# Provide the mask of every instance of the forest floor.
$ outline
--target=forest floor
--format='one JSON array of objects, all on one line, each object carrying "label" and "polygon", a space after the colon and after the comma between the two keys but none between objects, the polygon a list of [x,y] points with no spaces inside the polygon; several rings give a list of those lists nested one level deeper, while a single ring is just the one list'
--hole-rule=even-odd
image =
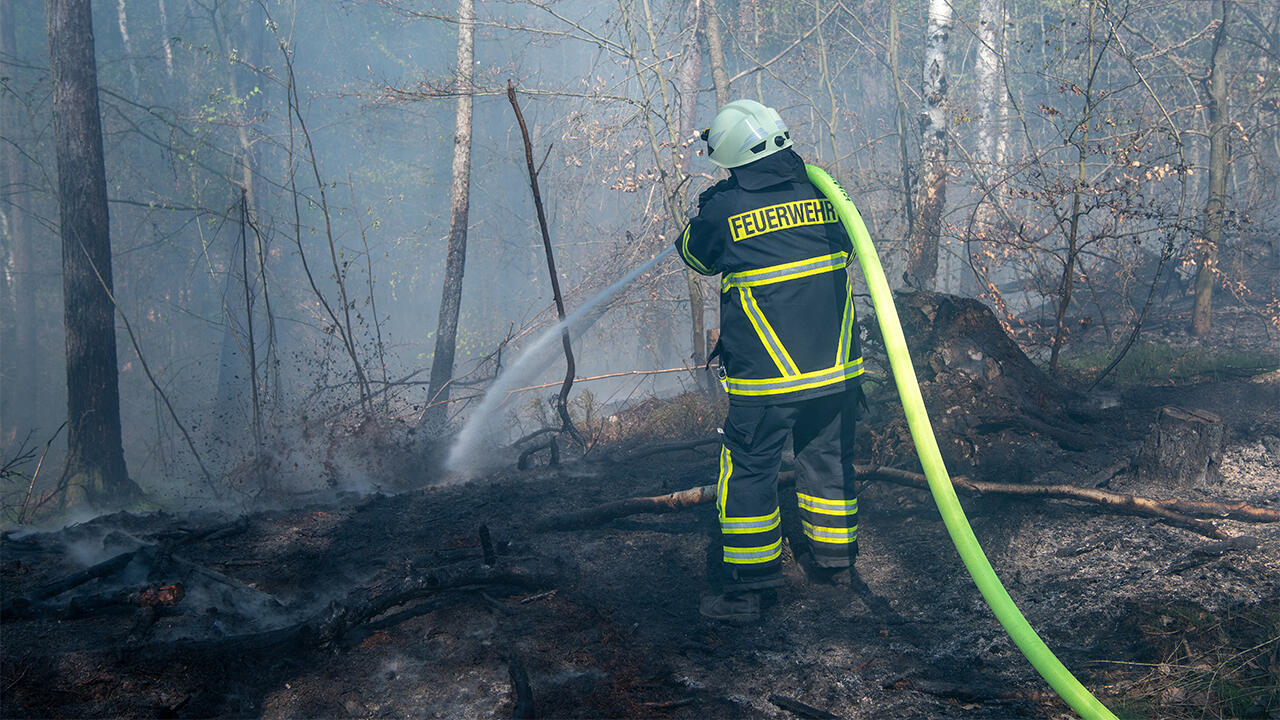
[{"label": "forest floor", "polygon": [[[715,482],[715,444],[642,456],[629,446],[599,447],[583,458],[452,483],[424,468],[418,482],[368,495],[340,494],[304,507],[259,510],[236,517],[208,514],[112,514],[53,532],[6,533],[0,539],[3,603],[0,714],[6,717],[513,717],[532,707],[538,717],[763,718],[1058,718],[1072,716],[1011,643],[968,578],[927,493],[876,480],[860,494],[860,554],[852,587],[809,584],[786,549],[783,566],[789,582],[760,623],[731,628],[701,620],[696,609],[719,551],[713,505],[550,530],[547,519],[626,497],[657,495]],[[1214,520],[1233,540],[1218,540],[1148,517],[1106,513],[1083,503],[964,494],[961,501],[991,562],[1030,623],[1087,688],[1124,717],[1280,717],[1280,525]],[[1280,509],[1280,375],[1237,378],[1193,377],[1115,387],[1075,424],[1066,444],[1015,423],[955,426],[967,444],[943,446],[973,479],[1086,483],[1137,493],[1130,467],[1160,407],[1172,405],[1215,412],[1229,428],[1221,481],[1165,493],[1189,499],[1243,500],[1260,507]],[[890,448],[892,404],[862,430],[869,457],[912,470],[909,454]],[[716,404],[691,402],[689,426],[716,427]],[[50,582],[111,559],[77,587],[50,588]],[[784,528],[799,524],[784,488]],[[1280,357],[1272,336],[1258,346]]]}]

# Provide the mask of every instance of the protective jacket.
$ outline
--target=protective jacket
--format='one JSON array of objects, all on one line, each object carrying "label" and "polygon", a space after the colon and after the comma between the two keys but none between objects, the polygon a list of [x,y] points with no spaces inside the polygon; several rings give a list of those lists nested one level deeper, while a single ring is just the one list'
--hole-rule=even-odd
[{"label": "protective jacket", "polygon": [[684,262],[703,276],[721,274],[721,376],[734,404],[772,404],[793,402],[854,389],[862,381],[863,365],[856,328],[851,290],[845,268],[854,250],[830,202],[808,181],[802,159],[788,148],[760,160],[731,170],[731,177],[712,186],[699,197],[698,211],[675,243]]}]

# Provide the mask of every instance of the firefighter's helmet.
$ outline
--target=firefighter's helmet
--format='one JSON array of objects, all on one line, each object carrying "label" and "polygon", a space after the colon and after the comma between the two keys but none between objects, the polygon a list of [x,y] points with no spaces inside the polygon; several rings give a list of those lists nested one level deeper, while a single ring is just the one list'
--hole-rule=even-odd
[{"label": "firefighter's helmet", "polygon": [[726,104],[717,114],[710,127],[702,132],[702,139],[708,143],[708,157],[715,164],[723,168],[736,168],[770,155],[792,145],[789,131],[777,111],[752,100],[743,99]]}]

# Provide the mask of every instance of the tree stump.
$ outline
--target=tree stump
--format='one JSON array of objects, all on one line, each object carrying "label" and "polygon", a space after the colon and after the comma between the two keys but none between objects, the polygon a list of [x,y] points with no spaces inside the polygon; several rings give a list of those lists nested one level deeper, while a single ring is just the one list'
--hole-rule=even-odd
[{"label": "tree stump", "polygon": [[1135,477],[1141,484],[1154,487],[1182,489],[1222,485],[1221,465],[1226,441],[1226,427],[1217,415],[1203,410],[1165,406],[1160,409],[1156,420],[1137,458],[1135,469]]}]

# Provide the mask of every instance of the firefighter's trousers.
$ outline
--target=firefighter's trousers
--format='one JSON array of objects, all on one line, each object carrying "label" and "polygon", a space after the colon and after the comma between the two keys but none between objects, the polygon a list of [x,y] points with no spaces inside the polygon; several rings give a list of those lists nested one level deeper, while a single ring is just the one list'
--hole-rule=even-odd
[{"label": "firefighter's trousers", "polygon": [[796,464],[796,491],[801,525],[816,565],[832,568],[850,567],[857,553],[857,504],[854,468],[854,429],[862,394],[860,389],[793,403],[773,405],[731,405],[725,422],[717,492],[717,506],[723,550],[726,591],[774,587],[782,584],[781,566],[782,538],[777,479],[786,438],[791,434]]}]

